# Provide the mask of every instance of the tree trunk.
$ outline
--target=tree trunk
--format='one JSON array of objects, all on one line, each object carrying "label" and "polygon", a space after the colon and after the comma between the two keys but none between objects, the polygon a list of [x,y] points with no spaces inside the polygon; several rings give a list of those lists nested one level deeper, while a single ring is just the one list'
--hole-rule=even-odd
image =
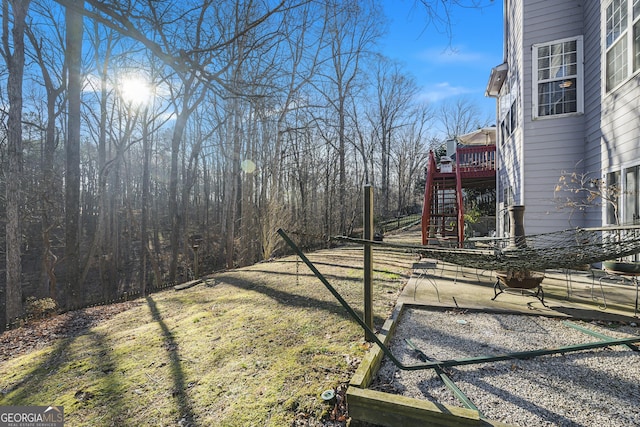
[{"label": "tree trunk", "polygon": [[225,255],[226,267],[231,270],[235,265],[235,245],[236,223],[238,207],[238,198],[240,194],[239,188],[240,184],[240,153],[241,141],[240,136],[241,128],[239,123],[241,119],[241,115],[238,98],[234,98],[233,102],[232,113],[231,144],[232,148],[231,173],[227,178],[229,187],[229,191],[225,192],[228,197],[226,205],[225,244]]},{"label": "tree trunk", "polygon": [[83,286],[80,279],[80,226],[79,222],[80,194],[80,115],[82,82],[81,69],[83,22],[82,15],[69,6],[66,11],[67,34],[66,38],[68,73],[68,116],[66,154],[65,210],[65,257],[67,308],[79,307],[83,301]]},{"label": "tree trunk", "polygon": [[22,241],[20,223],[22,156],[22,107],[23,103],[22,90],[25,58],[24,45],[25,22],[30,0],[10,1],[13,12],[13,26],[12,30],[13,52],[11,52],[8,30],[8,3],[3,1],[3,49],[9,73],[7,83],[7,89],[9,101],[9,109],[7,121],[7,161],[8,165],[6,175],[6,284],[5,305],[5,315],[0,324],[0,330],[4,329],[5,319],[7,324],[13,323],[22,313],[22,282],[21,247]]},{"label": "tree trunk", "polygon": [[339,232],[343,235],[347,235],[347,208],[346,185],[346,146],[345,141],[346,137],[345,132],[346,132],[345,119],[346,113],[344,103],[345,105],[345,96],[340,89],[339,109],[338,113],[339,117],[338,138],[339,142],[338,150],[339,162],[339,180],[338,205],[340,210],[339,217]]},{"label": "tree trunk", "polygon": [[179,252],[181,219],[178,198],[178,179],[179,157],[180,147],[188,115],[188,111],[185,107],[177,117],[172,137],[171,154],[170,179],[169,184],[169,213],[171,220],[171,234],[170,238],[171,252],[171,256],[169,270],[169,282],[175,282],[176,278]]},{"label": "tree trunk", "polygon": [[50,66],[46,61],[42,45],[34,33],[27,26],[26,33],[34,50],[34,55],[42,73],[42,82],[46,90],[46,112],[47,110],[41,166],[41,174],[42,185],[39,192],[41,216],[41,231],[42,239],[40,292],[48,295],[53,301],[58,301],[57,282],[55,269],[58,258],[52,250],[50,233],[56,224],[55,215],[57,206],[58,195],[57,188],[61,187],[56,175],[54,159],[57,142],[58,132],[56,125],[56,121],[60,113],[58,106],[59,98],[65,89],[63,79],[54,83],[55,74],[54,70],[50,70]]},{"label": "tree trunk", "polygon": [[[101,60],[98,54],[100,50],[96,48],[94,62],[100,78],[100,91],[98,124],[97,153],[98,182],[97,186],[98,212],[97,224],[93,232],[93,239],[87,251],[80,281],[84,282],[93,264],[96,253],[100,248],[101,255],[97,261],[101,287],[105,292],[109,285],[105,279],[103,267],[105,260],[104,255],[108,254],[106,247],[110,236],[108,232],[107,185],[108,174],[107,161],[107,143],[108,99],[109,85],[107,79],[112,47],[112,37],[110,33],[106,40],[106,45],[104,49],[104,58]],[[98,40],[98,28],[94,37]]]},{"label": "tree trunk", "polygon": [[140,237],[141,247],[140,253],[141,257],[140,272],[140,292],[142,296],[146,296],[147,274],[147,256],[152,256],[149,250],[149,236],[148,227],[150,188],[150,170],[151,148],[149,129],[149,124],[147,118],[147,113],[145,110],[145,116],[142,131],[143,157],[142,195],[141,202],[141,226]]},{"label": "tree trunk", "polygon": [[389,142],[387,129],[383,120],[381,132],[381,184],[382,206],[382,215],[387,216],[389,212]]}]

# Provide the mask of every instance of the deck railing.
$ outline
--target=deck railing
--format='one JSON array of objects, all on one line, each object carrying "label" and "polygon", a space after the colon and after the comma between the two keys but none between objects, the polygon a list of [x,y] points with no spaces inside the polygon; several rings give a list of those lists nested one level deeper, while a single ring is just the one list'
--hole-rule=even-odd
[{"label": "deck railing", "polygon": [[456,150],[456,163],[461,172],[482,172],[495,171],[496,167],[496,145],[487,145],[485,146],[471,146],[461,147]]}]

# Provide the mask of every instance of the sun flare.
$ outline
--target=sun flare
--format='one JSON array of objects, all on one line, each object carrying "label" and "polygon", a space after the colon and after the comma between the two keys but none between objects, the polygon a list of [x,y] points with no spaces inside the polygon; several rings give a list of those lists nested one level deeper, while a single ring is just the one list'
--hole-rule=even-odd
[{"label": "sun flare", "polygon": [[153,96],[153,87],[145,80],[136,76],[126,76],[119,79],[118,90],[119,94],[124,101],[132,105],[139,106],[147,105],[151,100]]}]

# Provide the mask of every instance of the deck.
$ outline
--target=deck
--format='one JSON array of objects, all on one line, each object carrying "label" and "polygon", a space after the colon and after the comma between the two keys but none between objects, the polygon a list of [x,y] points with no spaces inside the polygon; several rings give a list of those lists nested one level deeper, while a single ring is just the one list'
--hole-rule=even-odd
[{"label": "deck", "polygon": [[[429,154],[422,221],[423,236],[422,243],[428,244],[429,230],[432,225],[444,237],[447,231],[457,236],[458,245],[462,245],[464,238],[464,221],[463,190],[472,188],[477,189],[495,188],[496,170],[496,145],[475,145],[458,147],[455,154],[455,161],[453,164],[437,166],[433,150]],[[455,226],[451,227],[450,222],[455,222]]]}]

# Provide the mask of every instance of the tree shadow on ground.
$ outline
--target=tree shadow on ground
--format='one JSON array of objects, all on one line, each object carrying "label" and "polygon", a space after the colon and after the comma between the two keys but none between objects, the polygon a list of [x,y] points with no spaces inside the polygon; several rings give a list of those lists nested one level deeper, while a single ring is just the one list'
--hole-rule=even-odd
[{"label": "tree shadow on ground", "polygon": [[[257,284],[253,282],[230,276],[226,276],[217,280],[221,282],[239,288],[259,292],[281,304],[294,307],[320,309],[347,319],[351,319],[355,321],[338,301],[334,302],[296,294],[277,289],[266,285]],[[379,316],[374,315],[374,324],[379,327],[387,320]],[[361,308],[352,308],[361,319],[363,315]]]},{"label": "tree shadow on ground", "polygon": [[176,399],[181,420],[179,421],[180,425],[188,425],[191,427],[196,427],[194,412],[190,399],[186,392],[187,386],[185,383],[185,376],[182,367],[178,343],[173,333],[162,319],[162,316],[155,302],[151,296],[147,296],[146,300],[153,319],[161,329],[164,340],[163,346],[167,352],[170,362],[170,368],[173,379],[173,385],[172,396]]},{"label": "tree shadow on ground", "polygon": [[[68,331],[68,338],[60,339],[46,358],[29,372],[24,374],[22,380],[2,390],[3,394],[7,395],[16,390],[1,404],[28,405],[40,405],[44,406],[62,404],[58,401],[44,402],[33,398],[43,391],[43,387],[48,387],[47,378],[51,377],[57,371],[67,369],[67,365],[74,366],[78,369],[85,367],[78,375],[95,375],[99,380],[92,382],[95,386],[85,389],[76,385],[70,387],[69,393],[73,393],[74,407],[70,407],[65,401],[65,415],[68,421],[75,409],[80,409],[84,406],[91,406],[96,398],[103,400],[105,395],[109,402],[109,406],[106,410],[106,417],[111,425],[118,425],[127,421],[122,418],[121,408],[126,405],[122,400],[122,384],[117,380],[115,360],[111,357],[112,350],[104,334],[81,326],[86,320],[82,311],[71,312],[67,320],[59,329]],[[86,335],[91,342],[89,346],[83,346],[80,354],[73,353],[69,350],[73,342],[81,335]],[[91,360],[82,364],[83,358],[89,355]],[[60,388],[59,383],[51,386]]]},{"label": "tree shadow on ground", "polygon": [[[364,270],[364,262],[362,257],[349,257],[353,259],[354,263],[348,264],[348,260],[341,256],[339,257],[344,263],[320,261],[312,261],[314,266],[324,266],[342,268],[353,270]],[[388,254],[378,254],[387,257],[384,262],[386,266],[406,269],[410,269],[410,264],[413,262],[409,260],[401,260],[397,262],[390,262],[388,258]],[[277,262],[284,264],[289,264],[298,263],[302,267],[307,268],[302,260],[280,260]],[[379,273],[387,273],[389,272],[387,268],[376,269],[374,265],[374,272]],[[375,261],[375,255],[374,257],[374,263]]]}]

